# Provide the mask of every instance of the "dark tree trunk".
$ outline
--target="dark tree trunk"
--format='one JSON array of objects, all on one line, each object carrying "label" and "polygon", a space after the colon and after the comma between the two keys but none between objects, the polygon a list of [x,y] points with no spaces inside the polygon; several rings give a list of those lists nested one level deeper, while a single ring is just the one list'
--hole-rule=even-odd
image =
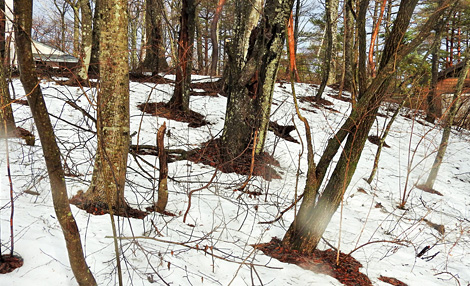
[{"label": "dark tree trunk", "polygon": [[326,0],[325,4],[326,4],[325,14],[326,22],[326,29],[325,33],[326,39],[326,43],[324,53],[324,59],[322,73],[322,80],[320,86],[316,95],[316,100],[319,101],[322,97],[325,88],[329,82],[331,73],[333,56],[334,52],[333,39],[336,35],[333,35],[333,26],[335,23],[334,18],[336,13],[335,13],[334,9],[338,7],[337,0]]},{"label": "dark tree trunk", "polygon": [[330,139],[317,167],[315,187],[312,191],[317,191],[324,178],[332,158],[337,154],[342,142],[346,139],[345,145],[338,161],[321,196],[315,204],[315,200],[303,200],[298,215],[289,228],[283,240],[284,246],[306,253],[311,253],[316,247],[332,216],[336,211],[343,198],[344,193],[353,175],[360,157],[371,127],[375,119],[375,115],[381,102],[384,98],[389,85],[390,78],[394,71],[396,66],[428,36],[433,26],[448,6],[446,6],[456,0],[446,1],[428,20],[421,28],[420,33],[407,45],[403,45],[402,40],[405,33],[418,0],[402,0],[392,31],[386,40],[382,58],[377,75],[361,96],[356,107],[338,132]]},{"label": "dark tree trunk", "polygon": [[146,49],[145,59],[143,65],[147,70],[151,71],[154,76],[160,72],[168,69],[168,64],[166,60],[165,54],[165,50],[163,34],[162,12],[163,6],[162,0],[146,0],[146,14],[145,18],[146,24],[146,36],[147,40]]},{"label": "dark tree trunk", "polygon": [[235,35],[228,53],[226,91],[228,95],[227,109],[222,140],[228,159],[236,157],[250,147],[255,132],[258,131],[258,139],[254,147],[256,154],[260,154],[263,150],[269,122],[271,103],[274,86],[285,39],[285,27],[293,6],[294,0],[288,0],[278,1],[268,0],[265,5],[263,18],[258,27],[252,30],[246,55],[244,49],[247,30],[247,24],[250,20],[252,9],[250,1],[239,3]]},{"label": "dark tree trunk", "polygon": [[85,194],[86,202],[85,207],[88,209],[93,207],[106,210],[112,208],[118,214],[125,212],[127,205],[124,198],[124,192],[129,144],[129,86],[128,37],[127,0],[101,0],[102,16],[102,22],[108,24],[101,27],[100,38],[100,88],[97,101],[97,148],[91,185]]},{"label": "dark tree trunk", "polygon": [[180,27],[178,43],[178,61],[176,67],[176,80],[174,93],[168,104],[171,108],[175,108],[184,111],[189,111],[190,87],[192,67],[192,62],[195,28],[196,5],[195,0],[183,0],[182,5],[182,13],[180,19]]},{"label": "dark tree trunk", "polygon": [[201,21],[200,17],[196,17],[196,45],[197,61],[197,65],[198,73],[203,75],[204,74],[205,74],[204,58],[203,43],[203,37]]},{"label": "dark tree trunk", "polygon": [[95,0],[95,6],[93,19],[92,38],[92,46],[90,62],[89,71],[96,75],[100,74],[99,73],[99,54],[100,36],[101,18],[100,13],[100,9],[101,5],[100,4],[101,0]]},{"label": "dark tree trunk", "polygon": [[351,92],[353,99],[357,98],[356,93],[356,86],[355,82],[353,69],[354,53],[354,44],[355,40],[354,33],[354,18],[353,13],[352,6],[355,1],[349,1],[345,3],[345,9],[344,36],[344,79],[343,88]]},{"label": "dark tree trunk", "polygon": [[363,95],[367,87],[367,69],[366,64],[367,56],[366,52],[367,48],[366,29],[366,21],[367,9],[369,4],[369,0],[360,0],[358,15],[357,24],[357,29],[358,29],[357,33],[358,37],[359,53],[358,61],[357,65],[358,69],[358,100]]},{"label": "dark tree trunk", "polygon": [[48,173],[55,212],[62,229],[64,235],[70,263],[75,277],[79,285],[96,285],[96,282],[87,265],[83,253],[79,231],[71,211],[68,200],[64,174],[61,162],[61,156],[59,148],[56,141],[53,129],[39,84],[32,53],[31,40],[32,14],[32,0],[14,0],[15,22],[15,34],[18,59],[18,63],[20,71],[20,79],[23,85],[27,98],[40,139]]}]

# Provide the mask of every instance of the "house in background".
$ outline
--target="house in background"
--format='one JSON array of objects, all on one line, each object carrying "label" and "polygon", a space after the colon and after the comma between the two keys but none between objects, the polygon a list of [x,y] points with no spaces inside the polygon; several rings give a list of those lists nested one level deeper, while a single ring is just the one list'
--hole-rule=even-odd
[{"label": "house in background", "polygon": [[[457,83],[459,75],[462,70],[464,66],[464,62],[460,62],[451,66],[440,72],[438,78],[438,82],[436,90],[436,96],[440,97],[441,106],[442,114],[446,114],[452,102],[453,96],[456,90]],[[470,127],[470,74],[469,72],[465,80],[463,89],[458,108],[457,114],[454,120],[454,125],[461,127],[468,128]]]},{"label": "house in background", "polygon": [[[33,40],[32,45],[33,58],[38,68],[50,69],[60,71],[69,71],[75,68],[78,64],[78,59],[71,55],[65,53],[56,48],[46,44],[38,42]],[[13,13],[13,0],[6,0],[5,3],[5,53],[7,58],[6,60],[13,69],[17,68],[17,59],[14,36],[14,30],[12,20],[14,18]]]}]

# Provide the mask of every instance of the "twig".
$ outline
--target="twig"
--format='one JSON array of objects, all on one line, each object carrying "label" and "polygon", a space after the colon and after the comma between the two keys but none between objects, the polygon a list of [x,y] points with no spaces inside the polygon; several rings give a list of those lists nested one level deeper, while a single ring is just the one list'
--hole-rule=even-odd
[{"label": "twig", "polygon": [[379,240],[375,241],[370,241],[363,244],[357,247],[348,253],[348,255],[350,255],[359,249],[365,246],[376,243],[390,243],[397,244],[402,246],[406,246],[406,245],[411,243],[410,241],[404,240],[403,241],[397,240]]},{"label": "twig", "polygon": [[96,124],[96,119],[92,116],[85,110],[81,107],[79,106],[75,103],[71,101],[64,101],[68,104],[74,108],[82,113],[83,115],[91,120]]},{"label": "twig", "polygon": [[193,190],[188,193],[188,206],[185,213],[183,217],[183,223],[187,222],[186,221],[186,218],[191,206],[192,196],[192,194],[196,192],[204,189],[208,187],[212,182],[216,176],[218,169],[217,167],[216,167],[212,176],[208,183],[202,187]]},{"label": "twig", "polygon": [[[243,265],[250,265],[269,268],[270,269],[284,269],[281,267],[276,267],[259,264],[247,263],[246,262],[249,256],[241,262],[232,260],[228,260],[227,258],[214,254],[209,251],[209,250],[214,247],[199,247],[198,245],[194,246],[191,246],[186,243],[160,239],[151,237],[143,236],[136,236],[132,237],[116,237],[122,240],[129,240],[144,239],[153,240],[159,242],[178,245],[183,246],[187,248],[196,250],[201,251],[214,257],[225,261]],[[112,236],[105,236],[105,238],[115,238]]]},{"label": "twig", "polygon": [[291,209],[302,199],[304,194],[301,194],[291,205],[282,211],[281,211],[279,216],[275,219],[270,221],[266,221],[258,222],[258,224],[270,224],[276,222],[282,218],[283,214],[290,210]]}]

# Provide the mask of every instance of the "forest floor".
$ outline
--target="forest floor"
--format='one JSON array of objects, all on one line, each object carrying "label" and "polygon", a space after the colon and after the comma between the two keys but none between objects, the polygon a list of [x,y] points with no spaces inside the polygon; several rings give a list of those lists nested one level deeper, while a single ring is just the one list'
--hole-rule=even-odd
[{"label": "forest floor", "polygon": [[[332,219],[316,252],[308,257],[285,251],[279,244],[299,207],[292,204],[301,195],[305,184],[307,164],[303,124],[296,118],[290,84],[276,84],[265,154],[253,160],[249,153],[224,169],[220,167],[218,144],[225,116],[226,97],[218,91],[220,87],[209,77],[194,76],[190,108],[195,114],[187,119],[163,108],[173,92],[173,76],[153,79],[133,78],[130,85],[132,147],[145,146],[140,152],[129,153],[125,197],[130,206],[146,213],[141,219],[116,217],[124,285],[443,285],[468,285],[470,281],[470,160],[470,135],[468,131],[453,131],[444,161],[433,191],[422,188],[435,156],[441,135],[440,126],[423,123],[420,110],[402,109],[387,138],[375,179],[369,184],[364,180],[369,177],[377,147],[376,141],[398,104],[385,103],[372,129],[357,169],[340,207]],[[13,79],[11,91],[17,100],[13,105],[17,126],[37,136],[33,147],[20,138],[8,138],[8,150],[4,139],[0,140],[0,226],[1,254],[10,254],[10,217],[12,209],[7,171],[7,155],[11,173],[14,207],[14,254],[22,257],[23,265],[9,273],[0,275],[0,285],[76,285],[67,257],[63,235],[54,213],[46,170],[36,130],[19,79]],[[95,117],[96,88],[80,86],[72,87],[59,84],[62,79],[42,80],[41,84],[61,151],[66,172],[69,197],[87,189],[91,179],[96,138],[94,122],[86,114]],[[92,215],[72,205],[72,210],[79,227],[87,261],[99,285],[116,285],[118,277],[109,215]],[[311,101],[318,87],[308,84],[295,84],[302,115],[308,119],[312,130],[316,162],[332,136],[352,109],[348,96],[339,97],[335,90],[328,88],[322,105]],[[159,213],[147,211],[157,201],[158,157],[152,152],[158,129],[164,122],[167,127],[164,142],[170,152],[167,213]],[[404,199],[405,208],[397,208]]]}]

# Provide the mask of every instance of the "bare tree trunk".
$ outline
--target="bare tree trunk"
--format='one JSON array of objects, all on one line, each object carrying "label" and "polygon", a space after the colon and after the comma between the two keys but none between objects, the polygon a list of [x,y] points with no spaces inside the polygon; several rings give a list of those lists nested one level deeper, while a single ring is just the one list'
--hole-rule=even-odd
[{"label": "bare tree trunk", "polygon": [[353,99],[356,99],[356,87],[353,69],[354,53],[354,44],[355,40],[354,33],[354,20],[353,11],[351,5],[354,5],[355,1],[346,1],[344,9],[345,13],[344,30],[344,78],[343,88],[351,92]]},{"label": "bare tree trunk", "polygon": [[324,60],[322,72],[322,80],[320,86],[316,95],[316,100],[319,101],[322,97],[322,95],[326,86],[330,81],[330,77],[332,68],[332,63],[334,51],[334,37],[337,37],[333,33],[334,29],[333,26],[336,25],[335,17],[336,17],[338,6],[338,0],[326,0],[325,4],[326,4],[325,14],[326,18],[326,28],[325,32],[326,40],[326,44],[324,52]]},{"label": "bare tree trunk", "polygon": [[146,38],[147,40],[145,58],[143,65],[145,68],[151,71],[153,75],[155,75],[164,70],[168,69],[168,63],[166,62],[164,41],[163,40],[163,27],[162,20],[163,0],[146,0],[145,4],[146,6],[146,14],[145,18],[146,28]]},{"label": "bare tree trunk", "polygon": [[80,52],[80,68],[78,72],[78,76],[80,80],[84,80],[88,78],[88,70],[90,62],[91,57],[92,43],[92,14],[89,0],[80,0],[81,21],[82,27],[81,31],[82,37],[81,47]]},{"label": "bare tree trunk", "polygon": [[195,21],[196,5],[195,0],[183,0],[182,5],[182,11],[178,43],[178,62],[176,68],[176,79],[174,93],[168,104],[171,108],[175,108],[184,111],[189,111],[190,85],[191,80],[193,47],[194,43]]},{"label": "bare tree trunk", "polygon": [[425,185],[427,187],[432,189],[434,185],[436,179],[441,165],[447,148],[453,122],[457,112],[464,84],[467,77],[468,72],[470,68],[470,52],[467,48],[466,55],[464,61],[464,65],[461,72],[460,72],[455,92],[452,99],[451,105],[449,109],[447,114],[443,132],[441,142],[437,151],[436,157]]},{"label": "bare tree trunk", "polygon": [[299,38],[299,30],[300,16],[301,4],[301,0],[296,0],[296,5],[294,17],[294,35],[295,43],[294,54],[297,55],[297,51]]},{"label": "bare tree trunk", "polygon": [[55,212],[62,229],[64,235],[70,263],[74,275],[79,285],[97,285],[95,280],[88,267],[85,260],[82,249],[79,231],[71,211],[68,200],[64,174],[61,162],[60,151],[56,141],[53,129],[39,84],[32,54],[31,39],[32,13],[32,0],[14,0],[15,22],[15,36],[18,52],[18,62],[20,70],[20,79],[27,95],[28,94],[27,98],[39,135],[49,177],[53,201]]},{"label": "bare tree trunk", "polygon": [[95,0],[95,7],[93,19],[92,38],[92,46],[90,62],[89,70],[91,70],[94,74],[98,75],[99,73],[99,54],[100,36],[101,18],[100,14],[101,4],[100,5],[101,0]]},{"label": "bare tree trunk", "polygon": [[200,17],[197,17],[198,13],[196,13],[196,47],[197,61],[197,65],[198,73],[201,74],[205,74],[204,58],[203,45],[203,37],[202,30],[201,21]]},{"label": "bare tree trunk", "polygon": [[85,195],[86,202],[84,207],[88,210],[95,208],[102,210],[113,209],[116,214],[125,214],[127,207],[124,196],[124,192],[129,144],[129,81],[127,13],[127,0],[101,0],[102,22],[108,24],[101,27],[100,38],[100,88],[97,101],[97,146],[92,181]]},{"label": "bare tree trunk", "polygon": [[3,59],[0,63],[0,138],[4,136],[8,137],[15,132],[16,128],[12,109],[11,105],[11,101],[8,83],[5,68],[3,64]]},{"label": "bare tree trunk", "polygon": [[369,3],[369,0],[360,0],[358,16],[357,27],[357,34],[359,49],[359,54],[357,66],[358,72],[358,100],[364,93],[367,87],[367,71],[366,62],[367,56],[366,52],[367,42],[366,35],[367,37],[366,30],[366,14]]},{"label": "bare tree trunk", "polygon": [[211,24],[211,34],[212,50],[211,71],[211,75],[215,76],[216,74],[217,76],[217,70],[219,55],[219,47],[218,43],[219,39],[219,27],[218,22],[224,5],[226,0],[219,0],[216,10],[214,14],[213,20]]},{"label": "bare tree trunk", "polygon": [[430,89],[429,93],[427,97],[427,107],[428,107],[426,116],[425,120],[431,123],[434,123],[435,119],[440,117],[442,114],[438,107],[439,106],[438,101],[441,98],[438,98],[436,93],[437,89],[438,80],[439,64],[439,56],[440,44],[442,37],[442,29],[445,24],[443,21],[442,23],[438,24],[436,28],[434,42],[431,48],[432,59],[431,60],[431,80]]},{"label": "bare tree trunk", "polygon": [[[228,52],[229,62],[226,67],[226,91],[228,95],[227,109],[222,137],[222,144],[228,159],[234,158],[249,148],[255,132],[259,132],[256,146],[254,146],[256,154],[260,154],[263,150],[270,117],[270,111],[273,91],[285,38],[285,25],[290,15],[294,0],[284,0],[282,1],[267,1],[264,10],[264,16],[257,28],[250,30],[247,23],[253,23],[253,13],[259,13],[259,9],[255,12],[250,1],[237,2],[237,14],[235,34]],[[247,35],[251,34],[249,42]]]},{"label": "bare tree trunk", "polygon": [[78,58],[80,55],[80,0],[74,0],[74,1],[70,3],[74,12],[74,17],[73,36],[73,55]]},{"label": "bare tree trunk", "polygon": [[6,46],[5,39],[5,0],[0,0],[0,137],[7,136],[16,130],[12,107],[11,106],[11,99],[8,84],[7,78],[7,74],[5,68]]},{"label": "bare tree trunk", "polygon": [[160,170],[159,171],[158,199],[156,206],[156,211],[162,213],[164,212],[168,201],[168,189],[167,185],[168,175],[168,171],[167,154],[164,147],[164,138],[166,127],[165,122],[159,129],[157,133],[157,144],[159,163]]}]

